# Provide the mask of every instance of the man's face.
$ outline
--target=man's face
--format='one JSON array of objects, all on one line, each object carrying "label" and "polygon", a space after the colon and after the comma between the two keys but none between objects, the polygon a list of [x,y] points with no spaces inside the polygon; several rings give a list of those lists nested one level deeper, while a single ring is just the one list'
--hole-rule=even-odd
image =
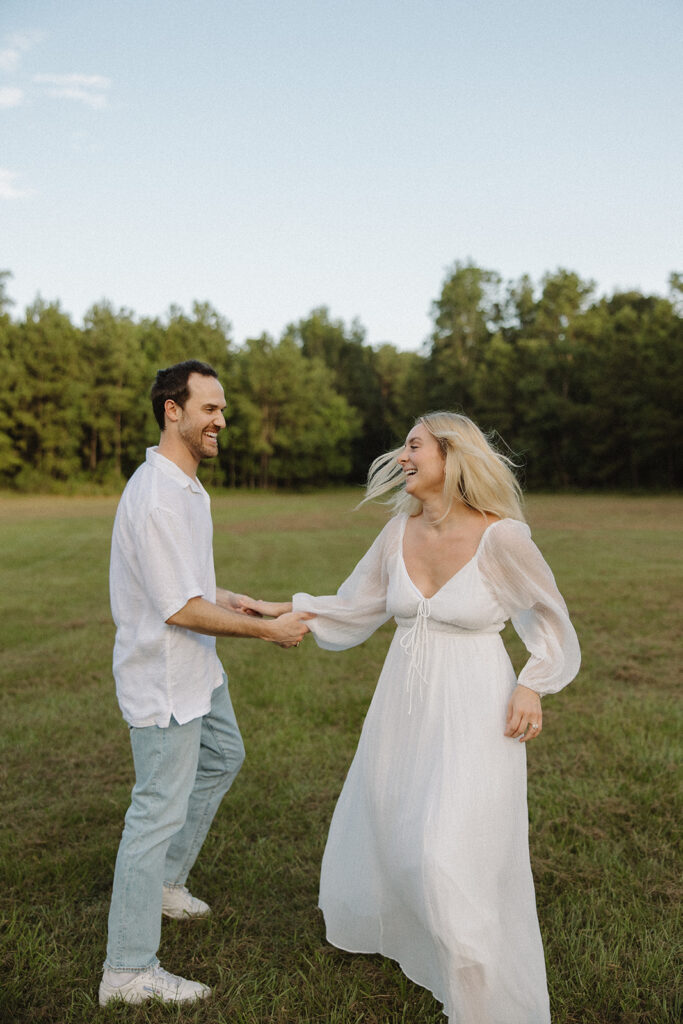
[{"label": "man's face", "polygon": [[197,462],[205,458],[215,457],[218,453],[217,434],[227,425],[223,413],[226,403],[222,386],[216,378],[192,372],[188,379],[189,396],[183,408],[178,407],[178,430],[181,438],[190,453]]}]

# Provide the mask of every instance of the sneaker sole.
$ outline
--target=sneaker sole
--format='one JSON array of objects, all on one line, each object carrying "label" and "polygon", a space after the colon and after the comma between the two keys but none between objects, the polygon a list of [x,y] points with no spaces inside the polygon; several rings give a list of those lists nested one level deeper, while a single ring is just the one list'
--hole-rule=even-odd
[{"label": "sneaker sole", "polygon": [[135,991],[128,993],[123,993],[117,990],[112,990],[108,993],[104,994],[100,991],[98,1000],[101,1008],[113,1002],[123,1002],[132,1005],[136,1005],[156,999],[160,1000],[165,1003],[182,1003],[193,1002],[208,998],[211,994],[211,989],[205,991],[182,997],[166,997],[158,992],[152,992],[145,994]]},{"label": "sneaker sole", "polygon": [[162,909],[162,916],[172,919],[180,920],[183,919],[191,919],[208,917],[211,913],[210,909],[193,913],[186,911],[179,911]]}]

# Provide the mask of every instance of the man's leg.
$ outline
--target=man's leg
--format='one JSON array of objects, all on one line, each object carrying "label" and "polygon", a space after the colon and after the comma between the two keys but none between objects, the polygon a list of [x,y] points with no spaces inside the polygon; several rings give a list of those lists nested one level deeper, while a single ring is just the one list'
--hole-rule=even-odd
[{"label": "man's leg", "polygon": [[223,683],[213,691],[210,712],[202,718],[199,757],[195,781],[190,797],[184,826],[173,838],[167,850],[163,880],[167,885],[183,886],[197,857],[221,801],[237,775],[244,760],[245,752],[229,694],[226,676]]},{"label": "man's leg", "polygon": [[181,726],[172,719],[168,727],[132,728],[130,732],[136,778],[117,857],[110,910],[106,968],[126,972],[141,971],[158,964],[157,953],[160,940],[162,895],[166,854],[171,839],[182,827],[186,818],[189,797],[195,780],[203,721],[199,718]]}]

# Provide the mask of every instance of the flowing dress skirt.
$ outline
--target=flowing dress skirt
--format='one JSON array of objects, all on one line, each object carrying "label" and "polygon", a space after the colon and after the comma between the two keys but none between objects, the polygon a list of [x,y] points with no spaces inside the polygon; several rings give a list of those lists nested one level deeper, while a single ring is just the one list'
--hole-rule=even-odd
[{"label": "flowing dress skirt", "polygon": [[350,952],[379,953],[396,960],[409,978],[430,990],[443,1005],[446,1016],[457,1024],[548,1024],[550,1019],[544,960],[529,860],[525,746],[504,736],[506,706],[517,679],[498,633],[455,634],[439,623],[430,624],[423,674],[416,680],[399,643],[408,630],[398,625],[364,724],[358,747],[334,813],[322,866],[319,903],[325,918],[328,941]]}]

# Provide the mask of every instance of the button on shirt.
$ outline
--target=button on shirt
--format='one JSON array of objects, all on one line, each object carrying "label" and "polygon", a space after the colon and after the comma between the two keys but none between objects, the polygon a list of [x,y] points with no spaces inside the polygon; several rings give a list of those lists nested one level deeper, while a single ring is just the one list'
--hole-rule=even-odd
[{"label": "button on shirt", "polygon": [[117,629],[114,648],[113,667],[118,700],[124,719],[134,727],[156,726],[167,727],[172,715],[180,725],[209,712],[212,690],[223,682],[223,670],[217,655],[215,638],[165,623],[192,598],[200,596],[215,603],[216,585],[212,544],[213,532],[209,496],[201,484],[159,453],[157,448],[148,448],[144,462],[129,480],[119,503],[113,531],[110,570],[110,593],[112,612]]}]

